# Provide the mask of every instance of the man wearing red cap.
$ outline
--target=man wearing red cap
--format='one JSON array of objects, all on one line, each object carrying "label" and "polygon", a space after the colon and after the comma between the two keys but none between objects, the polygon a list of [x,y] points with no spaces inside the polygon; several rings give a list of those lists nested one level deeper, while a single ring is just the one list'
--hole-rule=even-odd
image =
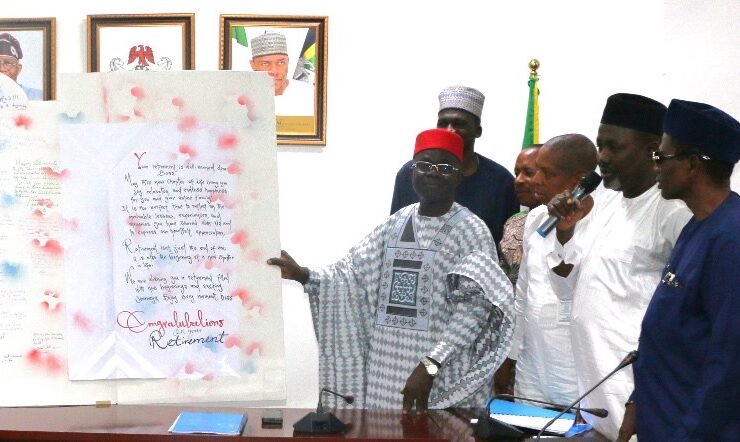
[{"label": "man wearing red cap", "polygon": [[[9,33],[2,33],[0,36],[0,73],[7,75],[17,83],[19,74],[21,73],[23,66],[20,61],[23,57],[23,53],[19,41]],[[24,86],[18,83],[26,94],[29,100],[43,100],[43,94],[41,90]]]},{"label": "man wearing red cap", "polygon": [[[453,131],[462,137],[464,144],[461,168],[462,180],[456,191],[455,201],[469,209],[486,223],[496,243],[502,239],[503,227],[508,218],[519,210],[519,203],[514,186],[514,178],[508,170],[494,161],[475,152],[475,143],[482,133],[481,118],[485,97],[479,90],[465,86],[451,86],[442,90],[438,96],[439,106],[437,118],[437,127]],[[417,202],[418,198],[412,186],[412,162],[409,161],[401,167],[396,176],[390,212],[392,214],[410,204]]]},{"label": "man wearing red cap", "polygon": [[345,258],[329,266],[315,270],[299,266],[286,252],[267,262],[280,267],[282,277],[303,283],[309,296],[319,348],[319,383],[336,391],[354,395],[357,408],[402,408],[407,413],[414,405],[419,412],[453,406],[478,407],[486,401],[492,374],[509,352],[513,330],[513,298],[511,284],[499,266],[494,242],[484,222],[454,201],[455,190],[461,180],[462,138],[454,132],[433,128],[418,135],[414,152],[412,180],[419,202],[393,214],[352,249]]}]

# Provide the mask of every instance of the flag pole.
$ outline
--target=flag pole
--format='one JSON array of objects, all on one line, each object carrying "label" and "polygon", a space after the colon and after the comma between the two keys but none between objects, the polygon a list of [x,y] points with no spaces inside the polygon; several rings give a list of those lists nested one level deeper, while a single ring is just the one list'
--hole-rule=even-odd
[{"label": "flag pole", "polygon": [[530,77],[537,77],[538,73],[537,72],[540,66],[540,64],[539,60],[535,59],[531,59],[528,64],[528,65],[530,69]]},{"label": "flag pole", "polygon": [[524,134],[522,144],[522,149],[526,148],[534,144],[539,143],[539,106],[538,102],[539,88],[537,87],[538,77],[537,71],[540,66],[540,62],[536,59],[531,59],[528,64],[530,71],[528,83],[529,89],[529,93],[527,111]]}]

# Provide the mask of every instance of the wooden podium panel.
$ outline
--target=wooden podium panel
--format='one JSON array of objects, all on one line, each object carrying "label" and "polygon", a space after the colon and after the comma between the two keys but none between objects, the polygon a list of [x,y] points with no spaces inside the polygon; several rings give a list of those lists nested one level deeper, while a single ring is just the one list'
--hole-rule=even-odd
[{"label": "wooden podium panel", "polygon": [[[466,419],[446,411],[433,411],[425,416],[403,416],[400,411],[370,410],[336,410],[335,415],[348,425],[348,431],[340,435],[293,435],[293,424],[312,409],[283,409],[283,428],[261,428],[261,409],[191,407],[191,406],[116,405],[107,407],[84,406],[60,407],[0,408],[0,440],[6,441],[145,442],[185,442],[216,441],[229,442],[251,440],[267,441],[290,438],[315,442],[348,439],[360,441],[395,441],[420,440],[436,442],[451,441],[473,441],[472,428]],[[174,435],[167,432],[169,428],[181,411],[218,411],[247,414],[248,420],[241,436],[192,435]]]}]

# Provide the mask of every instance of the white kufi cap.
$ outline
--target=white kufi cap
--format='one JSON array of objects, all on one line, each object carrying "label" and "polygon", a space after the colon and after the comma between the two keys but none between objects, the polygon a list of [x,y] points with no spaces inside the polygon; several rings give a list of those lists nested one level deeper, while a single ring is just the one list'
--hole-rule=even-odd
[{"label": "white kufi cap", "polygon": [[481,92],[473,88],[462,86],[451,86],[442,90],[439,96],[439,111],[451,108],[464,110],[474,115],[480,119],[485,98]]},{"label": "white kufi cap", "polygon": [[252,58],[256,57],[270,55],[279,54],[288,55],[286,38],[283,34],[272,32],[266,32],[265,33],[253,38],[250,42],[252,53]]}]

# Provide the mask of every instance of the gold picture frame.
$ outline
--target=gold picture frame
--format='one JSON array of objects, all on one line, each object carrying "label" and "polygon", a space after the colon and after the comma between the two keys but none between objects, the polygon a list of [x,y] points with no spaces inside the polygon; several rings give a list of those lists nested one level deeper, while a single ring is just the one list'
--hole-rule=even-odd
[{"label": "gold picture frame", "polygon": [[177,14],[134,14],[112,15],[87,15],[87,48],[88,72],[102,72],[124,70],[195,70],[195,13],[179,13]]},{"label": "gold picture frame", "polygon": [[[254,15],[220,15],[220,51],[219,66],[221,70],[267,70],[276,82],[276,100],[275,107],[278,144],[301,145],[326,145],[326,112],[328,53],[328,16],[276,16]],[[287,49],[284,60],[279,62],[283,67],[276,67],[277,62],[269,68],[264,60],[261,69],[255,59],[265,59],[271,55],[253,57],[251,40],[266,33],[277,34]]]},{"label": "gold picture frame", "polygon": [[20,48],[19,57],[14,66],[2,67],[2,72],[14,79],[21,87],[31,100],[55,100],[56,86],[56,18],[2,18],[0,22],[0,35],[8,33],[11,37],[5,45]]}]

